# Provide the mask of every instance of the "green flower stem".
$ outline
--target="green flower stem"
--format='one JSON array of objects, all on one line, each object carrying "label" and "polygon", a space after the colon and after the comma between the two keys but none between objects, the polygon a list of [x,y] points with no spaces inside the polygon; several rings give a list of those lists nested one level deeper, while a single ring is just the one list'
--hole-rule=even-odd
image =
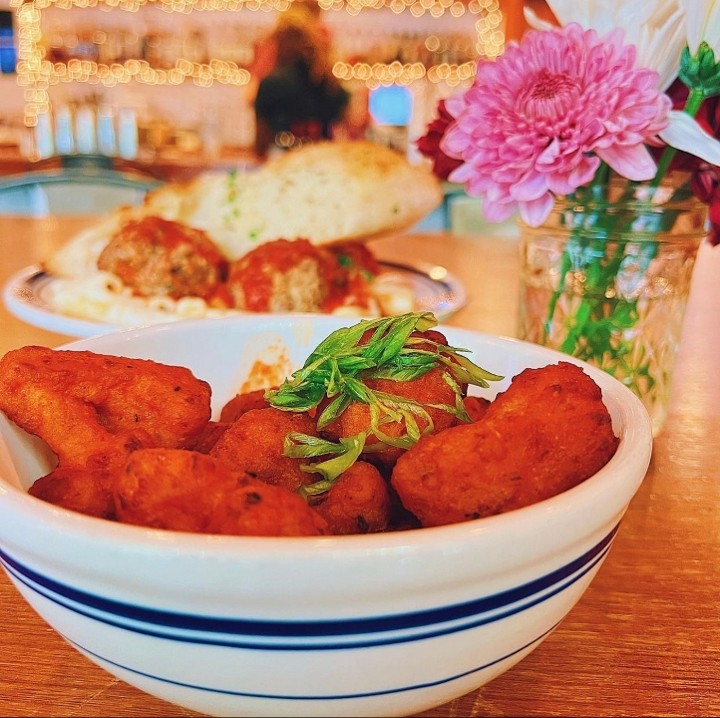
[{"label": "green flower stem", "polygon": [[[666,146],[659,162],[655,177],[648,183],[627,182],[618,199],[610,199],[609,168],[602,163],[592,182],[568,197],[568,212],[560,217],[568,235],[561,258],[558,285],[551,293],[542,330],[544,343],[554,345],[563,352],[589,362],[616,376],[640,396],[650,396],[658,384],[651,371],[651,357],[645,356],[638,347],[634,331],[640,319],[639,300],[634,293],[625,294],[624,285],[618,281],[627,267],[630,279],[642,280],[661,246],[655,236],[672,229],[680,211],[656,205],[652,196],[667,174],[677,150]],[[695,118],[708,92],[706,88],[683,79],[690,89],[684,112]],[[687,200],[692,194],[688,184],[673,189],[671,201]],[[568,281],[574,271],[582,284],[575,297],[568,294]],[[650,196],[646,201],[634,193],[641,185],[650,188]],[[571,203],[585,207],[586,212],[575,212]],[[561,310],[564,295],[570,304]]]},{"label": "green flower stem", "polygon": [[[676,148],[668,146],[664,150],[659,162],[656,174],[651,184],[652,187],[658,187],[668,170],[677,152]],[[690,90],[686,104],[683,111],[692,117],[696,116],[705,98],[705,94],[702,89],[696,88]]]},{"label": "green flower stem", "polygon": [[[586,227],[591,227],[593,232],[601,232],[601,239],[593,243],[594,255],[598,249],[603,249],[606,240],[610,238],[618,219],[618,215],[601,212],[578,216],[579,224],[575,223],[561,260],[560,275],[558,287],[553,293],[549,302],[547,317],[543,328],[545,340],[549,335],[558,300],[566,290],[565,278],[573,265],[570,249],[581,247],[585,244],[584,235]],[[608,187],[610,172],[609,166],[602,162],[592,181],[585,189],[577,190],[575,198],[579,203],[595,202],[608,203]],[[577,337],[582,336],[584,323],[590,318],[591,313],[585,305],[588,301],[584,296],[576,316],[577,322],[569,333]],[[632,197],[632,187],[629,183],[619,201],[621,202]],[[593,287],[599,287],[600,276],[593,282],[594,277],[586,277],[586,283]],[[567,338],[564,343],[574,346],[575,342]],[[602,287],[603,294],[607,285],[606,281]]]},{"label": "green flower stem", "polygon": [[[575,216],[561,261],[561,275],[558,287],[551,296],[544,331],[546,340],[552,327],[560,297],[567,288],[565,276],[574,268],[583,272],[583,289],[573,313],[564,319],[563,334],[558,348],[562,351],[594,364],[612,374],[619,374],[630,388],[639,393],[641,387],[651,387],[654,383],[647,360],[631,367],[627,359],[633,355],[634,338],[626,333],[637,324],[639,314],[636,299],[617,296],[617,279],[626,257],[626,248],[638,231],[645,235],[664,231],[674,223],[676,212],[668,211],[658,215],[654,206],[645,207],[637,201],[623,209],[623,202],[633,199],[637,183],[627,183],[620,198],[611,201],[607,194],[607,185],[590,187],[572,197],[578,203],[598,203],[598,208]],[[657,244],[642,238],[633,243],[638,247],[631,261],[640,263],[640,271],[645,271],[657,252]]]},{"label": "green flower stem", "polygon": [[[543,328],[544,337],[546,341],[550,331],[558,300],[565,291],[565,278],[572,265],[572,260],[566,249],[561,260],[560,274],[558,286],[551,296],[549,303],[546,321]],[[609,166],[603,162],[600,165],[587,189],[590,198],[595,198],[600,194],[604,194],[608,180],[609,172]],[[574,232],[578,228],[573,228]]]}]

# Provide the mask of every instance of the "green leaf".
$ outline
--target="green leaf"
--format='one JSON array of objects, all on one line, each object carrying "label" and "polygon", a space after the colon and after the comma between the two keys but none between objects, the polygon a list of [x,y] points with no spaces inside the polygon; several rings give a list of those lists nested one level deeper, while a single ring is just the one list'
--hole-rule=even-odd
[{"label": "green leaf", "polygon": [[297,432],[291,432],[284,438],[284,455],[293,458],[310,458],[332,454],[337,454],[343,452],[343,447],[337,443],[318,437]]},{"label": "green leaf", "polygon": [[[304,464],[299,468],[308,473],[319,473],[323,478],[319,481],[303,487],[301,492],[308,496],[315,496],[323,493],[330,489],[341,475],[354,464],[362,452],[365,444],[366,434],[361,433],[354,436],[340,439],[339,443],[323,442],[322,447],[328,449],[324,454],[337,454],[332,458],[321,462],[310,464]],[[302,441],[306,438],[313,438],[302,435],[295,435],[295,440]],[[293,444],[289,450],[300,454]],[[308,457],[320,454],[307,454]]]},{"label": "green leaf", "polygon": [[[308,411],[331,399],[318,418],[318,427],[320,431],[339,418],[353,401],[368,405],[370,413],[370,430],[383,445],[408,448],[420,438],[421,434],[432,430],[433,422],[425,407],[413,400],[370,388],[367,381],[381,379],[404,383],[419,378],[435,367],[441,367],[451,380],[456,399],[454,404],[438,404],[435,408],[465,419],[466,413],[457,409],[462,402],[460,385],[474,384],[486,388],[490,381],[498,381],[504,377],[482,369],[463,355],[467,350],[446,346],[427,337],[413,336],[414,332],[425,332],[437,325],[437,320],[431,312],[419,312],[362,321],[331,333],[311,352],[304,364],[276,389],[268,391],[265,395],[271,406],[288,411]],[[389,422],[404,422],[405,432],[400,436],[388,436],[381,427]]]},{"label": "green leaf", "polygon": [[372,400],[372,396],[373,392],[360,380],[350,376],[343,379],[343,391],[352,399],[364,403],[370,403]]},{"label": "green leaf", "polygon": [[691,56],[687,46],[682,50],[679,72],[679,77],[688,88],[701,91],[704,97],[708,98],[720,94],[720,64],[717,60],[714,52],[707,42],[702,40],[695,55]]},{"label": "green leaf", "polygon": [[343,394],[339,394],[321,413],[317,419],[317,426],[318,430],[322,430],[339,417],[345,410],[351,402],[352,400],[350,396]]},{"label": "green leaf", "polygon": [[[453,354],[452,361],[446,357],[441,356],[439,360],[450,370],[450,372],[460,383],[476,385],[483,388],[489,388],[489,381],[499,381],[505,378],[501,375],[495,374],[483,369],[475,364],[466,357],[459,354]],[[467,351],[465,350],[454,350],[457,351]]]}]

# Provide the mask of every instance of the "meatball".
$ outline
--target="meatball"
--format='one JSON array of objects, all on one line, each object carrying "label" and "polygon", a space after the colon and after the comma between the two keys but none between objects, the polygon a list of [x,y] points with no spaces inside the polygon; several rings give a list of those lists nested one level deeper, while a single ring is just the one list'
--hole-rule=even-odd
[{"label": "meatball", "polygon": [[379,262],[366,245],[358,242],[350,242],[328,246],[328,251],[334,256],[335,265],[331,283],[331,291],[324,304],[324,310],[329,312],[340,306],[356,306],[375,311],[376,299],[373,293],[373,281],[381,270]]},{"label": "meatball", "polygon": [[332,246],[317,246],[305,239],[279,239],[261,245],[231,264],[228,279],[228,289],[237,308],[257,312],[331,312],[341,306],[373,308],[375,303],[371,290],[372,279],[380,272],[379,264],[368,248],[360,244],[340,244]]},{"label": "meatball", "polygon": [[333,256],[303,239],[293,241],[278,239],[259,246],[234,262],[230,265],[227,286],[236,308],[256,312],[319,312],[330,292],[334,261]]},{"label": "meatball", "polygon": [[154,216],[148,216],[137,220],[132,220],[124,224],[111,239],[98,258],[98,268],[114,274],[137,295],[146,297],[167,296],[177,299],[187,296],[196,296],[218,305],[229,305],[224,285],[227,269],[227,261],[206,233],[202,230]]}]

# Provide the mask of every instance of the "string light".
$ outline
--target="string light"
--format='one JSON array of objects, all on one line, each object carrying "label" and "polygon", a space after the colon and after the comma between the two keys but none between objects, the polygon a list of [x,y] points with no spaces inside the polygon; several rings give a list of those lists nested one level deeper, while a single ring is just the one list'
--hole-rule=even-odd
[{"label": "string light", "polygon": [[[154,68],[145,60],[135,59],[120,63],[106,64],[73,58],[65,63],[55,63],[45,58],[42,43],[42,10],[52,7],[60,9],[106,7],[132,13],[137,12],[144,6],[155,6],[167,12],[187,14],[192,11],[210,11],[233,12],[241,10],[285,12],[294,0],[29,0],[10,0],[10,7],[16,8],[18,53],[17,72],[18,83],[25,88],[25,124],[30,127],[36,126],[38,116],[50,111],[49,86],[67,82],[82,82],[100,84],[107,87],[134,82],[150,85],[177,85],[189,80],[205,88],[217,83],[242,86],[251,81],[251,72],[232,62],[215,60],[202,64],[181,59],[168,69]],[[364,10],[386,8],[397,14],[407,12],[418,18],[426,14],[436,18],[446,13],[458,18],[468,12],[477,16],[475,49],[478,56],[495,57],[503,52],[504,40],[499,0],[470,0],[466,4],[460,0],[317,0],[320,8],[327,11],[344,11],[354,17]],[[454,87],[471,82],[475,71],[475,61],[456,64],[443,62],[427,67],[420,62],[406,63],[395,61],[390,63],[338,62],[332,67],[335,76],[344,81],[361,81],[371,88],[389,84],[408,85],[422,79]]]}]

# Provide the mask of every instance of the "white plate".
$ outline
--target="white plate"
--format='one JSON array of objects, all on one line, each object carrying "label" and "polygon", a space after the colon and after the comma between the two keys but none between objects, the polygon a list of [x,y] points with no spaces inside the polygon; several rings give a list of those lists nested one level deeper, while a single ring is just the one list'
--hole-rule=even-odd
[{"label": "white plate", "polygon": [[[5,286],[3,294],[4,303],[10,312],[23,321],[36,327],[74,337],[89,337],[124,328],[107,323],[78,318],[58,313],[46,300],[47,290],[56,279],[37,265],[31,265],[14,274]],[[440,322],[446,320],[466,303],[467,297],[463,284],[442,266],[419,262],[408,264],[382,261],[383,283],[386,291],[391,291],[393,282],[397,281],[399,285],[411,286],[415,302],[414,311],[432,311]]]}]

